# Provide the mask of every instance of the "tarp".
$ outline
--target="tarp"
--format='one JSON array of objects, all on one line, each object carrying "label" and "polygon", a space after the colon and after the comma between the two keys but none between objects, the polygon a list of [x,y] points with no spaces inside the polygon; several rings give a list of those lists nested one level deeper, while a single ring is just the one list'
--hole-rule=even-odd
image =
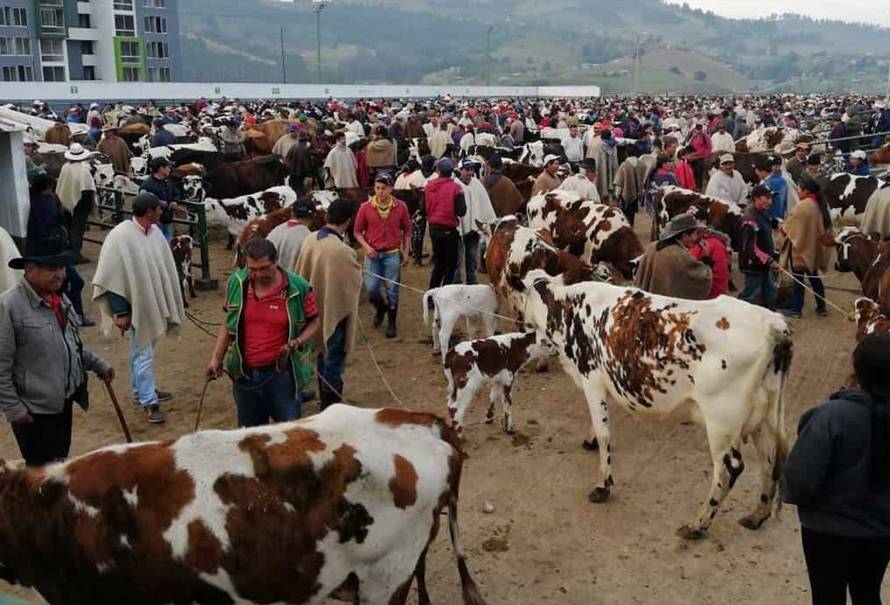
[{"label": "tarp", "polygon": [[[18,123],[25,127],[29,127],[36,135],[42,138],[47,130],[55,123],[51,120],[48,120],[20,112],[13,109],[10,104],[5,106],[0,106],[0,118],[12,122]],[[86,124],[67,123],[73,135],[86,135],[89,129]]]}]

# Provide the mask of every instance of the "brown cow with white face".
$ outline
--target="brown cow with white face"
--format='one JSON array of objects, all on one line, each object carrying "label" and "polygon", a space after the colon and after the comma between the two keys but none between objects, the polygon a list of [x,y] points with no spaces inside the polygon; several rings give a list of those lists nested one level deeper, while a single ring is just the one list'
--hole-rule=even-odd
[{"label": "brown cow with white face", "polygon": [[113,446],[43,468],[18,468],[0,462],[0,577],[32,587],[52,604],[135,605],[198,604],[321,604],[333,593],[352,596],[356,604],[401,605],[406,602],[413,578],[417,578],[420,603],[429,603],[424,574],[426,552],[439,527],[440,516],[446,507],[465,605],[485,605],[468,570],[457,539],[457,507],[462,458],[458,435],[437,416],[398,409],[363,409],[335,404],[319,415],[295,422],[231,431],[204,431],[172,441]]},{"label": "brown cow with white face", "polygon": [[737,250],[740,243],[740,230],[744,215],[742,207],[733,202],[719,199],[675,186],[668,185],[658,189],[652,196],[652,202],[655,213],[655,219],[652,224],[652,239],[657,240],[661,231],[674,216],[694,210],[695,217],[702,219],[710,227],[725,234],[729,237],[733,250]]},{"label": "brown cow with white face", "polygon": [[884,313],[890,313],[890,242],[882,241],[877,234],[867,235],[854,227],[846,227],[835,238],[828,234],[822,244],[836,248],[837,258],[835,269],[840,272],[853,272],[860,282],[864,295],[877,303]]}]

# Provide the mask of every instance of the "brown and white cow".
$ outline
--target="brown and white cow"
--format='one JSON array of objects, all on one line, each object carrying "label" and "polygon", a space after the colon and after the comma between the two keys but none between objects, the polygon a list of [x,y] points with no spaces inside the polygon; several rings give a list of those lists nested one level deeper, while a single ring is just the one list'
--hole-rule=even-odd
[{"label": "brown and white cow", "polygon": [[697,518],[681,527],[678,534],[691,540],[704,537],[718,508],[744,468],[741,441],[751,438],[759,456],[761,484],[758,505],[740,524],[756,530],[770,515],[786,452],[783,391],[792,356],[792,341],[785,320],[774,312],[725,296],[710,301],[694,301],[653,295],[637,289],[590,282],[565,287],[563,280],[536,269],[525,277],[525,320],[556,344],[564,368],[584,393],[592,420],[592,434],[599,447],[600,476],[589,498],[593,503],[607,501],[613,484],[608,403],[615,403],[640,416],[653,419],[691,420],[705,424],[713,465],[710,493]]},{"label": "brown and white cow", "polygon": [[297,196],[294,190],[288,186],[284,185],[251,194],[228,199],[205,198],[205,207],[208,226],[218,225],[225,227],[229,234],[237,237],[250,222],[278,209],[288,207],[296,201]]},{"label": "brown and white cow", "polygon": [[890,332],[890,318],[881,309],[878,303],[866,297],[859,297],[854,304],[854,316],[857,323],[857,333],[856,338],[857,342],[861,341],[866,335],[876,332]]},{"label": "brown and white cow", "polygon": [[860,282],[864,296],[877,302],[884,313],[890,313],[890,242],[881,240],[877,234],[869,235],[864,234],[856,227],[846,227],[833,238],[829,235],[823,243],[836,248],[837,258],[835,269],[840,272],[853,272]]},{"label": "brown and white cow", "polygon": [[690,208],[696,207],[696,216],[703,219],[708,226],[727,235],[734,250],[738,250],[740,242],[740,230],[743,219],[743,209],[736,203],[708,196],[686,189],[670,185],[657,189],[651,198],[655,214],[655,219],[652,224],[652,239],[656,241],[661,231],[674,216],[688,212]]},{"label": "brown and white cow", "polygon": [[545,228],[549,231],[556,247],[571,253],[593,266],[601,262],[609,263],[616,268],[628,279],[633,277],[633,260],[642,254],[643,247],[629,222],[620,209],[603,204],[581,199],[580,195],[574,192],[555,190],[534,196],[527,205],[528,224],[531,229]]},{"label": "brown and white cow", "polygon": [[192,257],[194,245],[194,239],[188,235],[180,235],[172,238],[170,242],[171,252],[175,263],[184,306],[189,307],[189,299],[196,297],[194,286],[192,268]]},{"label": "brown and white cow", "polygon": [[876,166],[890,164],[890,143],[888,143],[873,152],[868,157],[868,162],[870,166]]},{"label": "brown and white cow", "polygon": [[500,398],[503,411],[503,430],[508,434],[514,434],[515,428],[512,413],[512,387],[516,376],[523,367],[533,360],[545,359],[556,353],[552,343],[535,330],[498,335],[459,343],[444,358],[444,370],[448,386],[447,408],[454,428],[461,434],[464,418],[479,388],[490,382],[489,404],[486,415],[486,423],[493,423],[495,402]]},{"label": "brown and white cow", "polygon": [[379,605],[404,604],[416,576],[420,603],[430,603],[425,584],[425,557],[445,508],[466,605],[483,605],[483,599],[470,575],[458,541],[457,507],[462,458],[458,435],[438,416],[398,409],[363,409],[338,404],[315,416],[299,421],[249,429],[201,432],[170,441],[107,447],[60,464],[37,468],[19,468],[0,462],[0,576],[32,587],[51,603],[164,605],[169,603],[236,604],[280,603],[318,605],[333,593],[351,595],[356,603]]},{"label": "brown and white cow", "polygon": [[839,173],[831,176],[823,182],[821,192],[822,198],[830,208],[833,220],[843,217],[849,217],[862,214],[865,210],[869,199],[876,190],[890,184],[873,176],[856,176],[846,173]]}]

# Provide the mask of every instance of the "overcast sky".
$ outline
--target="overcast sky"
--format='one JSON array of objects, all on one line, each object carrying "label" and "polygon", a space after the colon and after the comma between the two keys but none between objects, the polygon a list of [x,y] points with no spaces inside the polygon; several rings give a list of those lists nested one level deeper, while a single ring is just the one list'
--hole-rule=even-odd
[{"label": "overcast sky", "polygon": [[890,27],[890,0],[666,0],[670,3],[681,4],[685,1],[692,7],[711,11],[724,16],[740,18],[752,18],[763,17],[773,13],[783,13],[787,12],[801,14],[816,18],[826,18],[874,23]]}]

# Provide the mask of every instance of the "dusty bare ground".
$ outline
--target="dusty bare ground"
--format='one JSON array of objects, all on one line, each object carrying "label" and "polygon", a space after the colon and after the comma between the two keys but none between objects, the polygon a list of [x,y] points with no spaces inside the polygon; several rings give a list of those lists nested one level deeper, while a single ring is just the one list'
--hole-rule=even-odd
[{"label": "dusty bare ground", "polygon": [[[583,395],[557,366],[547,374],[523,373],[514,394],[517,435],[508,438],[497,425],[477,424],[467,429],[468,453],[461,491],[461,530],[471,569],[489,603],[554,603],[576,605],[641,603],[682,604],[739,603],[787,604],[808,603],[808,586],[800,546],[796,512],[790,507],[755,533],[735,523],[756,504],[756,461],[749,445],[743,450],[748,467],[715,520],[708,539],[691,543],[674,536],[675,529],[695,514],[709,486],[710,461],[703,429],[693,426],[645,423],[621,411],[613,412],[613,444],[616,487],[608,504],[588,503],[596,466],[596,455],[580,448],[590,426]],[[388,341],[370,327],[370,307],[361,305],[362,324],[385,377],[399,400],[395,400],[384,385],[361,335],[358,350],[351,356],[345,378],[347,398],[365,407],[402,406],[445,414],[445,382],[421,319],[420,294],[403,290],[398,340]],[[189,322],[178,338],[161,342],[156,359],[159,386],[175,393],[166,426],[147,426],[130,396],[126,340],[102,337],[94,328],[84,331],[86,344],[116,365],[116,388],[136,440],[167,439],[191,431],[212,339]],[[849,358],[854,342],[854,326],[833,310],[829,318],[815,318],[809,294],[804,319],[794,323],[795,356],[786,401],[786,421],[792,436],[799,416],[842,384],[850,369]],[[73,455],[123,440],[109,400],[97,380],[91,381],[92,407],[88,415],[76,411]],[[445,530],[436,541],[428,566],[431,593],[436,603],[459,604],[459,582]],[[236,417],[228,383],[224,379],[210,385],[202,423],[203,428],[233,428]],[[207,321],[220,321],[223,290],[199,293],[190,310]],[[219,240],[212,244],[213,273],[224,283],[231,257]],[[20,457],[10,430],[0,432],[0,456],[9,459]],[[430,268],[408,268],[404,281],[423,290]],[[856,289],[855,277],[830,273],[827,285]],[[855,295],[829,289],[829,299],[848,309]],[[483,402],[478,400],[468,419],[471,423],[484,418]],[[493,515],[481,512],[486,500],[495,506]],[[86,252],[95,258],[99,248],[87,243]],[[94,265],[85,265],[84,276],[91,277]],[[648,225],[639,224],[639,234],[648,234]],[[98,313],[90,302],[90,316]]]}]

